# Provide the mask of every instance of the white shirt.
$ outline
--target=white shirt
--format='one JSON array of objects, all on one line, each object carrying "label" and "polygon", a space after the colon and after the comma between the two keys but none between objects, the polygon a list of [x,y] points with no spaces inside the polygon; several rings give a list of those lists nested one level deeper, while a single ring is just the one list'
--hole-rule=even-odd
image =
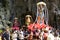
[{"label": "white shirt", "polygon": [[54,40],[60,40],[59,37],[54,37]]},{"label": "white shirt", "polygon": [[19,39],[24,39],[24,35],[22,30],[19,35]]},{"label": "white shirt", "polygon": [[13,33],[12,36],[12,40],[17,40],[17,33]]},{"label": "white shirt", "polygon": [[54,40],[54,37],[50,32],[47,38],[47,40]]}]

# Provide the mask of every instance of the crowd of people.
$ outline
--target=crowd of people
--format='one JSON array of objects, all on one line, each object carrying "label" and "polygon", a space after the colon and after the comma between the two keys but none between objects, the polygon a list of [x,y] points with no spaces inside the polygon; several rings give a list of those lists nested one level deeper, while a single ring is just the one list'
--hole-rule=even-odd
[{"label": "crowd of people", "polygon": [[41,30],[35,28],[32,32],[32,30],[30,30],[24,26],[18,30],[15,29],[11,31],[11,28],[9,31],[9,28],[5,29],[3,29],[4,31],[0,33],[0,40],[60,40],[59,31],[60,30],[54,30],[56,29],[52,28],[48,30],[47,28],[43,29],[39,29]]},{"label": "crowd of people", "polygon": [[[0,29],[0,30],[2,30],[2,32],[0,32],[0,40],[60,40],[60,34],[59,33],[60,31],[59,30],[55,30],[56,29],[50,26],[46,26],[46,25],[43,26],[43,25],[41,25],[42,27],[38,28],[36,27],[37,26],[32,24],[31,26],[29,25],[28,26],[24,25],[21,27],[19,28],[19,26],[20,25],[19,22],[17,21],[17,18],[15,18],[15,20],[14,19],[13,26],[11,27],[8,26],[8,27]],[[32,27],[32,25],[34,26]],[[46,26],[45,28],[44,26]],[[31,28],[32,27],[32,28]]]}]

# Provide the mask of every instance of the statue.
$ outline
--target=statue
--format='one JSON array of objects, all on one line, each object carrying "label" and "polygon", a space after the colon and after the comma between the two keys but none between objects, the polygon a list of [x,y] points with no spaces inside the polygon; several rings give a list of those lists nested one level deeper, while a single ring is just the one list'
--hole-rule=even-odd
[{"label": "statue", "polygon": [[29,25],[28,28],[29,30],[40,29],[38,30],[46,28],[48,25],[48,9],[47,11],[46,3],[42,2],[38,2],[37,5],[37,10],[36,19],[34,23]]},{"label": "statue", "polygon": [[48,14],[47,10],[46,3],[42,2],[38,2],[37,5],[37,14],[36,19],[37,23],[41,23],[39,24],[46,22],[47,25],[48,23]]},{"label": "statue", "polygon": [[27,26],[32,23],[32,16],[30,15],[26,15],[25,18],[25,23]]}]

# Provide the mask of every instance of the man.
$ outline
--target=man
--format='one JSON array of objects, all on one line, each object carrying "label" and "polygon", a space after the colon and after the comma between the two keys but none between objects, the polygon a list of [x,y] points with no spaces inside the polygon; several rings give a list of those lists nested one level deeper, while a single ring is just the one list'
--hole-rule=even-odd
[{"label": "man", "polygon": [[12,40],[17,40],[17,38],[18,36],[16,31],[15,30],[12,34]]},{"label": "man", "polygon": [[4,40],[6,40],[4,39],[9,40],[9,34],[7,30],[5,29],[3,33],[3,37],[2,35],[3,39]]}]

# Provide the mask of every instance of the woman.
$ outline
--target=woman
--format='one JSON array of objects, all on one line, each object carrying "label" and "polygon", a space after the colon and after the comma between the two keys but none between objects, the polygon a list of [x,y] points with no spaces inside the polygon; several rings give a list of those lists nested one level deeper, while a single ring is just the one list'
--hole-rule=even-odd
[{"label": "woman", "polygon": [[15,17],[14,20],[12,29],[15,30],[19,30],[19,25],[20,25],[18,21],[18,18]]}]

